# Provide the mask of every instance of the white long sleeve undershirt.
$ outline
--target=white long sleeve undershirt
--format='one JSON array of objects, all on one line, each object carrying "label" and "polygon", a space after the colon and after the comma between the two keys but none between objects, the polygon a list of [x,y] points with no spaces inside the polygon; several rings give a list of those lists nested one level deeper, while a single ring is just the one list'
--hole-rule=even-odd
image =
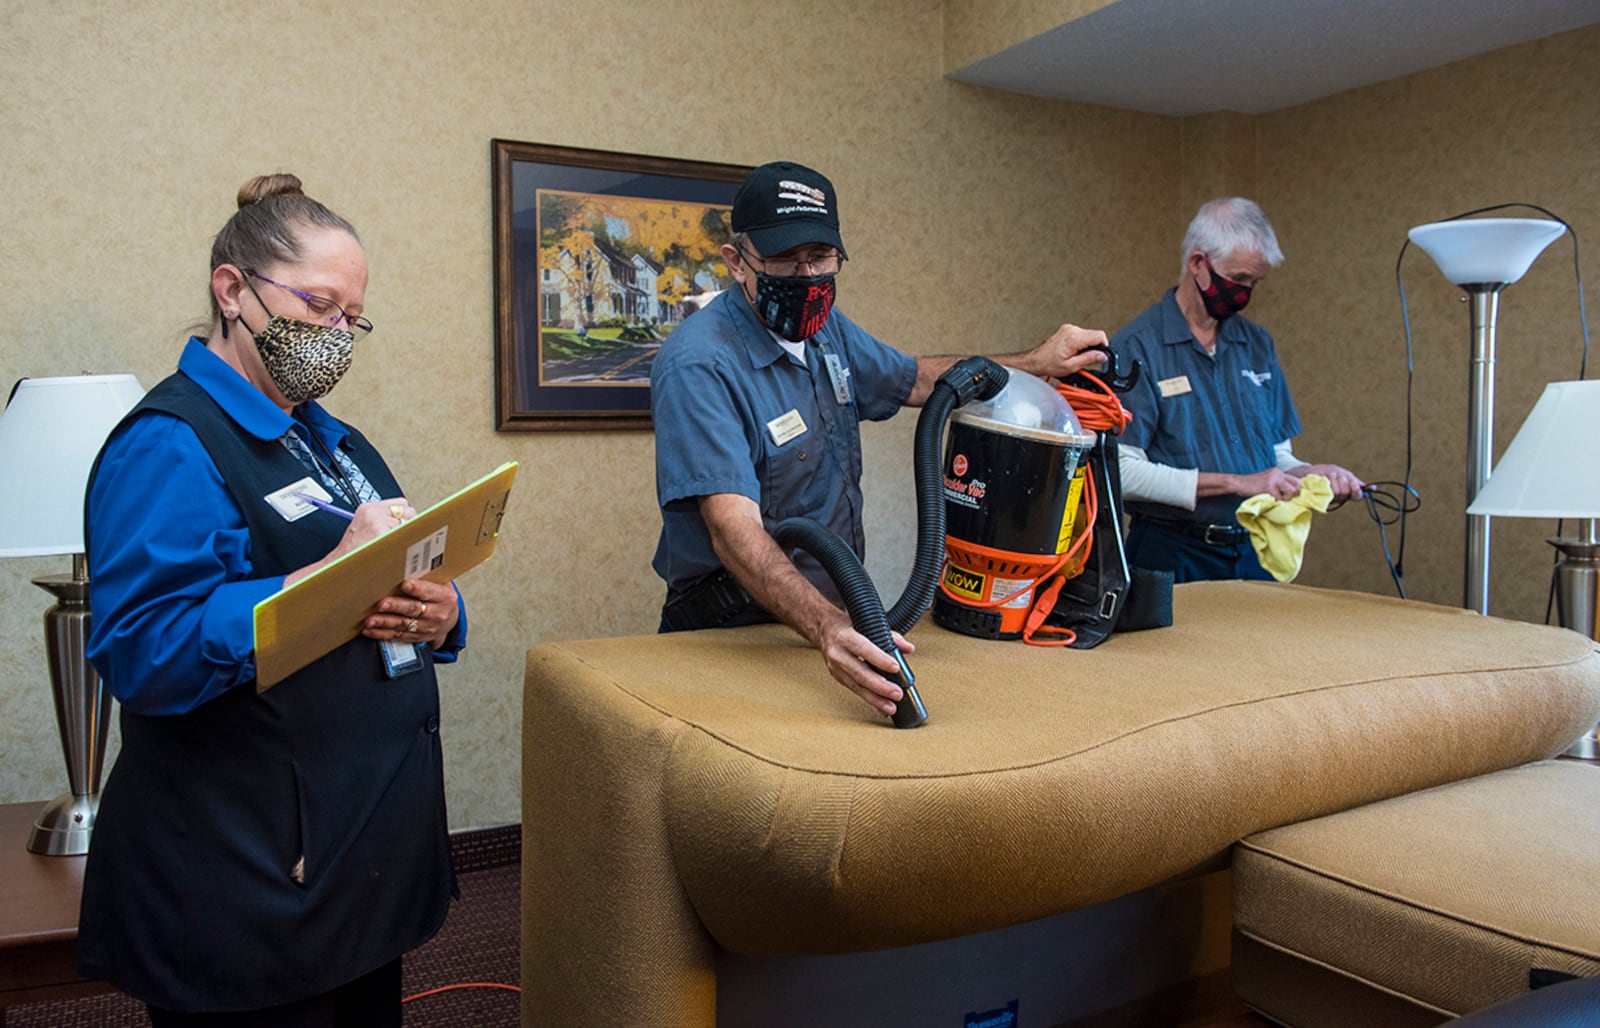
[{"label": "white long sleeve undershirt", "polygon": [[[1143,448],[1119,444],[1119,466],[1124,500],[1155,502],[1188,510],[1195,509],[1198,483],[1198,471],[1151,462]],[[1276,467],[1287,472],[1306,464],[1294,455],[1291,442],[1287,440],[1274,445]]]}]

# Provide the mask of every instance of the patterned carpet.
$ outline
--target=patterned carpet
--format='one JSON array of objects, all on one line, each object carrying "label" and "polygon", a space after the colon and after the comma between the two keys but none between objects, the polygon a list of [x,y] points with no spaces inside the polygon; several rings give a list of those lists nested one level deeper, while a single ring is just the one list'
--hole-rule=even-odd
[{"label": "patterned carpet", "polygon": [[[404,957],[403,994],[412,998],[404,1007],[406,1028],[517,1028],[520,996],[504,988],[442,988],[465,983],[519,983],[520,827],[514,826],[455,834],[452,840],[461,893],[436,938]],[[17,1005],[1,1011],[3,1028],[150,1028],[143,1005],[117,993],[77,1000]]]}]

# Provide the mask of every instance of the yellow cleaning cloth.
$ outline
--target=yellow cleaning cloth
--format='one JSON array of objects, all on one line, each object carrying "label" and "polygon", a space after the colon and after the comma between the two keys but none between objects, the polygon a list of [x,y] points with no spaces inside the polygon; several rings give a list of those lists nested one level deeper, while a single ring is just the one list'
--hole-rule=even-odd
[{"label": "yellow cleaning cloth", "polygon": [[1247,498],[1236,510],[1236,519],[1248,531],[1262,567],[1280,582],[1291,582],[1301,570],[1304,546],[1308,536],[1312,512],[1326,512],[1333,495],[1330,483],[1323,475],[1310,474],[1302,478],[1300,491],[1293,499],[1278,501],[1266,492]]}]

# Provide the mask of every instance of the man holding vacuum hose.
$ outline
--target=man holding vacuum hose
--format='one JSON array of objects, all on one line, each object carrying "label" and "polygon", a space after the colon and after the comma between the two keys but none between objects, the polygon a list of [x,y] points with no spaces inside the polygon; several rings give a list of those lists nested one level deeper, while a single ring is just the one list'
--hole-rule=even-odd
[{"label": "man holding vacuum hose", "polygon": [[[826,525],[859,555],[864,551],[859,421],[889,419],[903,406],[921,407],[956,356],[912,358],[875,339],[834,308],[835,275],[845,260],[834,187],[824,175],[798,164],[778,161],[756,168],[737,192],[732,211],[733,236],[721,250],[737,288],[729,288],[674,330],[654,362],[651,378],[658,494],[664,522],[653,565],[668,587],[661,632],[783,620],[821,651],[831,676],[882,714],[891,715],[903,691],[882,673],[895,674],[896,661],[853,628],[832,584],[815,560],[802,552],[793,561],[769,534],[786,517],[805,516]],[[1065,324],[1031,351],[993,359],[1036,375],[1061,377],[1103,361],[1104,333]]]},{"label": "man holding vacuum hose", "polygon": [[1244,198],[1228,198],[1208,201],[1193,219],[1182,244],[1183,266],[1177,286],[1116,334],[1113,347],[1121,357],[1143,361],[1146,372],[1122,400],[1134,419],[1120,439],[1120,467],[1124,500],[1133,520],[1126,547],[1131,565],[1172,572],[1176,582],[1211,579],[1270,579],[1235,513],[1245,498],[1265,493],[1280,501],[1297,497],[1301,478],[1314,473],[1328,478],[1335,506],[1359,495],[1364,482],[1342,466],[1304,462],[1293,454],[1290,441],[1302,429],[1269,333],[1239,314],[1269,270],[1284,260],[1273,229],[1259,205]]}]

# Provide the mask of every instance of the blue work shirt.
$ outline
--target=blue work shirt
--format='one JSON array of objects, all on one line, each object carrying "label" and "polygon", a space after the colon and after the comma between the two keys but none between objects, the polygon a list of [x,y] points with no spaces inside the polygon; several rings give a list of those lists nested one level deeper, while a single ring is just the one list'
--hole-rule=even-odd
[{"label": "blue work shirt", "polygon": [[[205,447],[186,422],[158,412],[148,412],[114,431],[103,450],[86,507],[96,543],[90,556],[92,625],[87,654],[115,697],[131,712],[150,715],[182,714],[254,677],[254,605],[283,588],[283,576],[252,578],[249,529]],[[190,338],[177,366],[246,431],[262,440],[280,439],[295,421],[197,338]],[[330,450],[338,446],[349,431],[313,400],[298,408],[303,421]],[[466,617],[463,605],[457,625],[433,659],[452,662],[465,641]]]},{"label": "blue work shirt", "polygon": [[[1248,474],[1276,467],[1274,447],[1303,431],[1269,333],[1239,314],[1220,323],[1212,355],[1194,337],[1171,288],[1165,296],[1116,333],[1110,344],[1125,360],[1142,359],[1146,370],[1134,388],[1120,398],[1134,418],[1118,442],[1143,449],[1153,463],[1209,472]],[[1131,513],[1211,524],[1234,525],[1234,513],[1243,497],[1227,495],[1197,498],[1195,511],[1149,502],[1131,502],[1126,505]]]},{"label": "blue work shirt", "polygon": [[[696,498],[725,493],[744,495],[758,503],[768,532],[786,517],[807,516],[827,525],[860,556],[864,549],[859,421],[891,418],[909,398],[917,376],[917,360],[879,342],[836,309],[806,348],[805,362],[786,352],[761,322],[738,287],[728,289],[673,330],[652,366],[651,394],[656,443],[656,483],[663,524],[653,566],[674,593],[721,567]],[[796,556],[796,566],[829,597],[837,594],[824,572],[807,553]],[[830,354],[842,371],[840,384],[830,369]]]}]

